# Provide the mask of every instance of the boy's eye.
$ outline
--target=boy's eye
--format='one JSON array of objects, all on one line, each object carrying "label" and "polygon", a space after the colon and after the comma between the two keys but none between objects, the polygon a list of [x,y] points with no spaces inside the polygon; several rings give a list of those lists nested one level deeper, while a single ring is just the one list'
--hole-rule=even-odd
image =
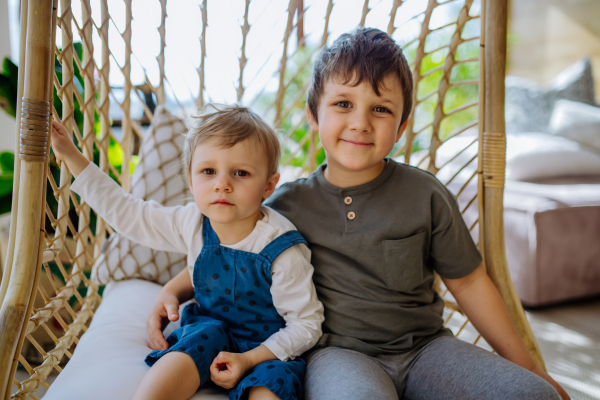
[{"label": "boy's eye", "polygon": [[249,173],[247,171],[239,170],[234,172],[234,175],[240,177],[244,177],[249,176]]},{"label": "boy's eye", "polygon": [[388,112],[390,111],[386,108],[381,106],[376,106],[374,109],[375,112],[382,113]]},{"label": "boy's eye", "polygon": [[214,169],[210,168],[206,168],[201,171],[202,173],[208,175],[212,175],[216,173],[216,171]]},{"label": "boy's eye", "polygon": [[350,107],[350,103],[347,101],[340,101],[335,104],[343,108],[348,108]]}]

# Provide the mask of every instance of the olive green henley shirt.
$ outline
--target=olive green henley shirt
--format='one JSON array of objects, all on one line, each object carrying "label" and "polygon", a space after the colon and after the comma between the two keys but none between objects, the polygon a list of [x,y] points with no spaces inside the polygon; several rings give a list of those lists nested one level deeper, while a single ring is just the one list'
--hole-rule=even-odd
[{"label": "olive green henley shirt", "polygon": [[482,259],[463,220],[455,198],[447,188],[428,172],[388,159],[384,171],[372,181],[355,187],[340,188],[328,183],[323,174],[325,164],[307,178],[282,185],[265,203],[288,218],[306,239],[312,252],[313,278],[319,299],[325,307],[324,334],[317,347],[335,346],[353,349],[368,354],[397,353],[423,345],[438,337],[452,333],[443,327],[443,300],[433,291],[434,271],[443,277],[453,279],[467,276],[481,263]]}]

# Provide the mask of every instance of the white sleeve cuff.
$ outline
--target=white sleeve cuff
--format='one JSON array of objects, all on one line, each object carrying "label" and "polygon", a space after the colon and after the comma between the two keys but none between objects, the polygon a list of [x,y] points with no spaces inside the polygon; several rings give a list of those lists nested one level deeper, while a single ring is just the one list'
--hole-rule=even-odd
[{"label": "white sleeve cuff", "polygon": [[292,360],[296,357],[291,357],[280,344],[278,344],[276,340],[272,338],[268,338],[265,342],[261,343],[264,345],[280,360],[283,361],[287,361]]}]

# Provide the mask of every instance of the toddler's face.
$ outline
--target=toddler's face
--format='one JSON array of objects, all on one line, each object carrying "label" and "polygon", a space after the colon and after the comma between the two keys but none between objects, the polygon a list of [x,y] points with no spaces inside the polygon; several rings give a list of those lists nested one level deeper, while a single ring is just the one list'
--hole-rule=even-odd
[{"label": "toddler's face", "polygon": [[365,81],[354,87],[349,84],[342,84],[335,80],[325,82],[318,109],[318,123],[308,111],[309,123],[313,131],[318,132],[327,156],[328,168],[350,172],[363,172],[380,165],[382,161],[390,152],[395,144],[400,138],[404,129],[399,129],[403,107],[403,100],[400,82],[396,76],[388,75],[383,82],[379,96],[374,92],[370,83]]},{"label": "toddler's face", "polygon": [[275,188],[279,175],[269,173],[265,154],[253,140],[245,140],[229,148],[224,148],[212,140],[197,146],[194,151],[192,161],[189,180],[189,185],[196,204],[202,213],[207,216],[213,221],[222,224],[226,224],[254,217],[260,212],[261,200],[270,196]]}]

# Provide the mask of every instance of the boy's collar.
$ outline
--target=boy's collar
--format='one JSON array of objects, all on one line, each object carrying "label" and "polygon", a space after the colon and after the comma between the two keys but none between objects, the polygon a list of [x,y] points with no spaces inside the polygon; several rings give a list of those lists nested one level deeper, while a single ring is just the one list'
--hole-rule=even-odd
[{"label": "boy's collar", "polygon": [[397,164],[393,159],[386,157],[384,160],[386,161],[386,165],[381,173],[374,179],[369,182],[356,186],[343,188],[335,186],[329,182],[327,180],[324,175],[324,171],[328,164],[322,164],[315,172],[316,179],[323,188],[329,193],[337,195],[358,195],[372,191],[383,184],[391,175],[395,169]]}]

